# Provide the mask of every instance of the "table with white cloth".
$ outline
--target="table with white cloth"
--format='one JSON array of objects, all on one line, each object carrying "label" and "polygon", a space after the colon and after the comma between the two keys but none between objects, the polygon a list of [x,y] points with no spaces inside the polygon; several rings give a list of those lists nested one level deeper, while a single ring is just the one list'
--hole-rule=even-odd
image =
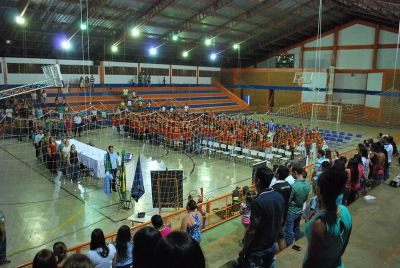
[{"label": "table with white cloth", "polygon": [[[82,164],[89,168],[92,168],[94,171],[94,176],[100,178],[104,178],[105,174],[104,157],[106,153],[106,151],[86,144],[81,142],[74,139],[69,139],[69,144],[72,145],[72,144],[76,146],[76,151],[77,149],[79,159]],[[55,143],[60,144],[60,140]]]}]

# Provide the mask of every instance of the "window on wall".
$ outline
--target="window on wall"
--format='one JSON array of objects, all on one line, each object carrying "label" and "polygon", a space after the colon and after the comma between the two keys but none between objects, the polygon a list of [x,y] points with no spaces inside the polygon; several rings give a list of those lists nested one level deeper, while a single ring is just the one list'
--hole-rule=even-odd
[{"label": "window on wall", "polygon": [[196,77],[196,70],[179,69],[172,69],[172,75],[175,76],[183,76],[192,77]]},{"label": "window on wall", "polygon": [[98,67],[96,66],[90,66],[72,65],[60,65],[60,68],[61,74],[89,74],[89,67],[90,69],[90,74],[98,74]]},{"label": "window on wall", "polygon": [[199,77],[218,77],[219,75],[219,71],[213,71],[199,70]]},{"label": "window on wall", "polygon": [[161,76],[169,76],[169,69],[157,68],[141,68],[141,72],[147,75],[150,74],[150,75]]},{"label": "window on wall", "polygon": [[8,63],[7,65],[8,73],[27,73],[31,74],[32,73],[37,74],[42,73],[42,68],[43,64],[34,64],[16,63]]},{"label": "window on wall", "polygon": [[105,74],[110,75],[136,75],[137,73],[137,68],[135,67],[125,67],[117,66],[114,66],[110,67],[105,67]]}]

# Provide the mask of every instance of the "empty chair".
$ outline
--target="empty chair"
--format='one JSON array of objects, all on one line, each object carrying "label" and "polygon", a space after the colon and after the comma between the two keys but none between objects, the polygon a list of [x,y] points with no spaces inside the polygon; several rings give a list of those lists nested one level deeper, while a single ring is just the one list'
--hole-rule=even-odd
[{"label": "empty chair", "polygon": [[227,149],[227,145],[225,144],[220,144],[221,151],[223,151],[221,155],[221,156],[223,155],[227,157],[228,157],[230,153]]},{"label": "empty chair", "polygon": [[202,152],[206,153],[206,151],[207,153],[209,148],[207,146],[207,140],[202,140],[202,141],[201,145],[202,144],[201,148]]},{"label": "empty chair", "polygon": [[278,148],[272,147],[271,152],[274,154],[278,152]]},{"label": "empty chair", "polygon": [[219,148],[221,148],[219,143],[218,142],[214,142],[214,146],[213,144],[215,151],[216,149],[215,153],[217,156],[217,154],[221,156],[221,155],[224,151]]},{"label": "empty chair", "polygon": [[279,154],[283,156],[285,154],[285,150],[283,149],[278,149],[278,154]]},{"label": "empty chair", "polygon": [[215,148],[214,150],[214,143],[211,141],[209,141],[208,144],[208,150],[210,155],[213,154],[215,154],[216,150]]},{"label": "empty chair", "polygon": [[243,149],[242,153],[246,156],[245,157],[246,162],[249,162],[254,160],[255,159],[248,154],[250,154],[250,150],[248,149]]},{"label": "empty chair", "polygon": [[242,153],[241,155],[237,155],[237,159],[241,160],[245,160],[247,153],[248,155],[249,149],[244,149],[246,148],[242,149]]},{"label": "empty chair", "polygon": [[266,153],[262,152],[258,152],[258,156],[261,160],[265,160],[266,156]]},{"label": "empty chair", "polygon": [[260,162],[263,161],[257,158],[258,156],[258,151],[254,150],[251,150],[250,153],[251,157],[253,157],[253,161],[256,162]]},{"label": "empty chair", "polygon": [[234,150],[235,149],[234,146],[230,145],[228,145],[228,150],[230,158],[234,159],[237,155]]},{"label": "empty chair", "polygon": [[266,154],[265,158],[266,158],[268,162],[272,162],[273,160],[274,155],[272,154]]}]

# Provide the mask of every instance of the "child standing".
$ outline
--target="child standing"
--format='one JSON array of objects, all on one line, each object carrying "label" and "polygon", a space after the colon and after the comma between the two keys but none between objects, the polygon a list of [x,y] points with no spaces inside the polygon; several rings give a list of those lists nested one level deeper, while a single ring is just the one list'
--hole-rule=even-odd
[{"label": "child standing", "polygon": [[[253,201],[256,196],[257,195],[255,191],[251,190],[245,193],[245,196],[244,201],[246,202],[242,202],[240,208],[240,213],[242,216],[242,223],[245,229],[245,234],[248,229],[250,225],[251,209],[251,205]],[[243,261],[242,259],[238,258],[235,262],[235,267],[242,267]],[[245,243],[243,238],[240,242],[241,246]]]}]

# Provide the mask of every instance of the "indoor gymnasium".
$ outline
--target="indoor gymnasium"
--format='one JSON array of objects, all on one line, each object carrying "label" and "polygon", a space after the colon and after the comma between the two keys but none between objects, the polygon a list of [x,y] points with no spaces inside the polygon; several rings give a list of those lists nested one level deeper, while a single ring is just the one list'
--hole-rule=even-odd
[{"label": "indoor gymnasium", "polygon": [[254,267],[400,267],[399,201],[400,161],[396,143],[400,143],[400,2],[396,0],[357,1],[352,0],[0,0],[0,267],[68,268],[83,267],[183,268]]}]

